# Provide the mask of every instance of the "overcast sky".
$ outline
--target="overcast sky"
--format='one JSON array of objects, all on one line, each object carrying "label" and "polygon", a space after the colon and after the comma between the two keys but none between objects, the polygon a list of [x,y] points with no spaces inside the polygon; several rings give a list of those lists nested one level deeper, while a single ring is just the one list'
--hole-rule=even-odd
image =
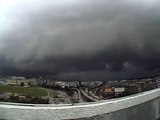
[{"label": "overcast sky", "polygon": [[102,79],[106,80],[111,79],[125,79],[131,77],[139,76],[158,71],[160,67],[160,0],[0,0],[0,75],[38,75],[55,76],[60,79],[84,79],[97,80]]}]

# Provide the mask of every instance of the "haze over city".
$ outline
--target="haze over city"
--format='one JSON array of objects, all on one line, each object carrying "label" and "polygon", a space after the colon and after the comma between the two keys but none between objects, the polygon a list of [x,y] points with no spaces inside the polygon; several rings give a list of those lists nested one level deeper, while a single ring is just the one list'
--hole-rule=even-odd
[{"label": "haze over city", "polygon": [[113,0],[98,0],[91,4],[92,0],[63,0],[59,1],[43,0],[11,0],[13,1],[5,0],[0,0],[0,75],[4,76],[8,75],[31,76],[52,76],[58,79],[92,80],[125,79],[135,77],[139,77],[158,72],[160,67],[160,46],[159,48],[160,40],[160,1],[158,0]]}]

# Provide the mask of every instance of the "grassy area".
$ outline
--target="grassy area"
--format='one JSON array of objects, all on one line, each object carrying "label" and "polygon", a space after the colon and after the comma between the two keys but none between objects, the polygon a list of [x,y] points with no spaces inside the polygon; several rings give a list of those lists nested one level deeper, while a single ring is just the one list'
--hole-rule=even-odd
[{"label": "grassy area", "polygon": [[50,90],[37,87],[28,87],[14,86],[0,86],[0,92],[5,93],[15,93],[24,95],[37,96],[42,97],[43,96],[47,96],[48,95],[47,90],[51,95],[51,91]]}]

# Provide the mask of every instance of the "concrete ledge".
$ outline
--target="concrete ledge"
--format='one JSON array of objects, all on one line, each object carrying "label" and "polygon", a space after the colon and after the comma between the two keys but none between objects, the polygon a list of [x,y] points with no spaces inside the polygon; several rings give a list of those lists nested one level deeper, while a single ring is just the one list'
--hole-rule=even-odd
[{"label": "concrete ledge", "polygon": [[154,90],[153,90],[142,93],[117,99],[105,100],[97,102],[87,103],[71,105],[72,104],[66,105],[56,105],[52,104],[46,105],[41,105],[25,104],[21,104],[0,102],[0,119],[15,120],[54,120],[65,119],[69,119],[86,118],[113,112],[124,109],[132,107],[136,105],[138,105],[154,99],[160,98],[160,89],[156,89]]}]

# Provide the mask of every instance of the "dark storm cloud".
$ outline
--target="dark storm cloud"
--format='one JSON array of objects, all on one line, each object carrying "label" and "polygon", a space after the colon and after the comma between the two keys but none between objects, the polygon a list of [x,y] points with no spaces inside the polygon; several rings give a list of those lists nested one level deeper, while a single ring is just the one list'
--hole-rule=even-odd
[{"label": "dark storm cloud", "polygon": [[0,29],[0,43],[1,69],[1,73],[11,74],[37,74],[56,75],[60,78],[91,79],[108,79],[125,78],[135,76],[141,73],[144,74],[155,71],[160,68],[160,48],[159,46],[160,42],[159,37],[160,39],[160,7],[159,9],[160,2],[157,0],[148,0],[144,1],[140,0],[99,0],[95,1],[87,0],[63,0],[58,2],[50,0],[45,1],[41,0],[30,1],[25,0],[21,1],[17,0],[9,4],[9,0],[1,0],[0,17],[0,25],[2,26]]}]

